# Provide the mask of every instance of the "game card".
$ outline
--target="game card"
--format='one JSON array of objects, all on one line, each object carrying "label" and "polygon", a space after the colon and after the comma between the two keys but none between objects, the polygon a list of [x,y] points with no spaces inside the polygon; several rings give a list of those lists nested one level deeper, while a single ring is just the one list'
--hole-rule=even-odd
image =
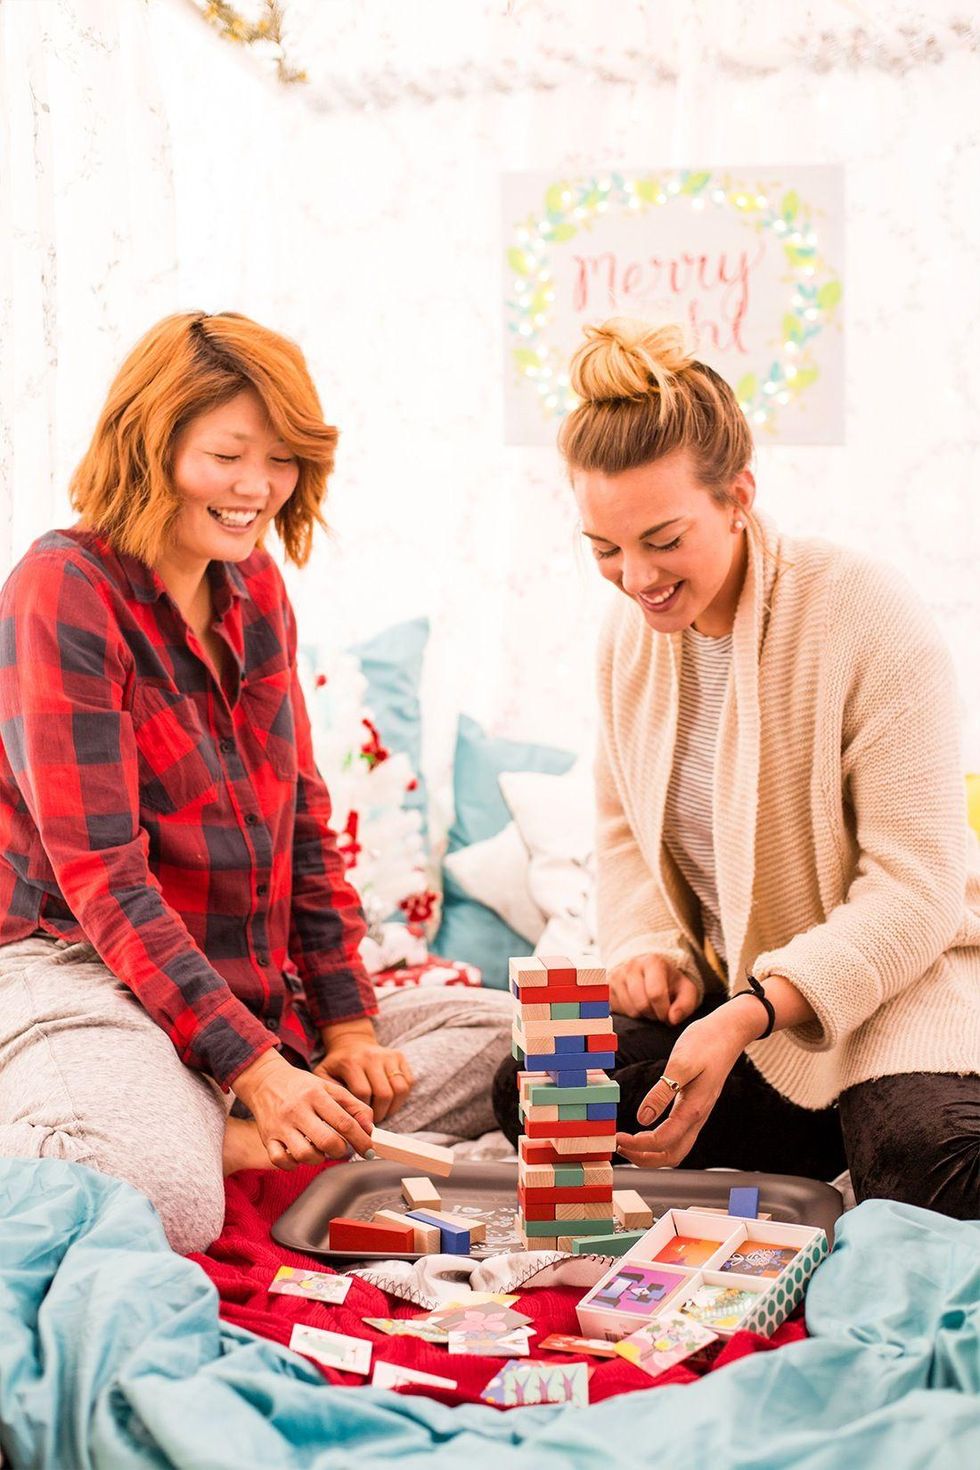
[{"label": "game card", "polygon": [[487,1385],[480,1396],[487,1402],[504,1406],[571,1403],[583,1406],[588,1404],[588,1368],[587,1364],[549,1365],[536,1361],[532,1363],[508,1362]]},{"label": "game card", "polygon": [[708,1327],[716,1327],[730,1330],[736,1328],[739,1323],[758,1302],[759,1296],[754,1292],[738,1288],[711,1284],[705,1284],[696,1290],[678,1309],[681,1313]]},{"label": "game card", "polygon": [[687,1279],[679,1273],[644,1265],[631,1264],[622,1267],[606,1282],[589,1293],[584,1304],[639,1316],[651,1316]]},{"label": "game card", "polygon": [[371,1382],[372,1386],[381,1388],[396,1389],[406,1386],[417,1385],[454,1390],[458,1387],[457,1381],[437,1376],[385,1361],[380,1361],[375,1364]]},{"label": "game card", "polygon": [[542,1340],[538,1345],[541,1349],[564,1353],[575,1353],[610,1358],[616,1356],[616,1344],[602,1340],[557,1333],[553,1333]]},{"label": "game card", "polygon": [[717,1341],[718,1335],[703,1325],[679,1313],[668,1313],[643,1325],[635,1332],[615,1345],[615,1352],[655,1378],[674,1365],[687,1359],[710,1342]]},{"label": "game card", "polygon": [[702,1265],[719,1250],[721,1242],[692,1236],[678,1235],[667,1242],[654,1257],[655,1261],[667,1264],[695,1267]]},{"label": "game card", "polygon": [[761,1241],[748,1239],[740,1244],[738,1248],[720,1267],[721,1271],[771,1278],[777,1278],[798,1253],[798,1247],[782,1247]]},{"label": "game card", "polygon": [[281,1266],[267,1289],[270,1293],[296,1295],[330,1304],[343,1304],[352,1284],[351,1277]]},{"label": "game card", "polygon": [[372,1350],[371,1342],[297,1323],[293,1325],[289,1344],[290,1348],[327,1366],[344,1371],[366,1375],[370,1370]]}]

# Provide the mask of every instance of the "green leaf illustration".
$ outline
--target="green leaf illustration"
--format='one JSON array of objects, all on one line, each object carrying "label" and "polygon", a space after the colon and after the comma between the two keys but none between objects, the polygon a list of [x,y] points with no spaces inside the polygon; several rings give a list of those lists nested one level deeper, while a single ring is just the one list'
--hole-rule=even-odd
[{"label": "green leaf illustration", "polygon": [[710,172],[697,172],[688,175],[682,187],[681,192],[685,194],[692,195],[699,193],[706,185],[710,179]]},{"label": "green leaf illustration", "polygon": [[784,196],[781,202],[780,208],[784,218],[790,219],[794,217],[799,208],[800,202],[799,196],[795,190],[790,190]]},{"label": "green leaf illustration", "polygon": [[842,297],[842,286],[839,280],[832,280],[821,287],[817,295],[817,305],[826,310],[830,310],[838,304]]},{"label": "green leaf illustration", "polygon": [[516,273],[522,275],[528,275],[532,273],[533,263],[527,252],[517,247],[510,247],[507,252],[507,260],[512,270]]},{"label": "green leaf illustration", "polygon": [[574,237],[577,232],[577,226],[569,222],[563,222],[555,226],[551,234],[551,238],[558,243]]}]

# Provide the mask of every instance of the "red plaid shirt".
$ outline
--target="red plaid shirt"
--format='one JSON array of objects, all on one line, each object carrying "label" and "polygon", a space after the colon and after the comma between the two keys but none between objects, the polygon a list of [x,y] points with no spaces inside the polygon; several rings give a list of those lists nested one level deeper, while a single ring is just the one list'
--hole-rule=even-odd
[{"label": "red plaid shirt", "polygon": [[297,677],[295,620],[279,570],[261,549],[240,564],[211,563],[216,626],[229,652],[229,692],[218,683],[200,645],[154,572],[136,558],[116,554],[98,535],[74,530],[49,533],[34,544],[0,591],[0,945],[38,931],[89,942],[171,1038],[182,1060],[228,1086],[245,1067],[282,1039],[308,1059],[316,1026],[374,1014],[377,1000],[357,955],[365,929],[357,895],[347,883],[330,824],[330,798],[314,763],[309,721]]}]

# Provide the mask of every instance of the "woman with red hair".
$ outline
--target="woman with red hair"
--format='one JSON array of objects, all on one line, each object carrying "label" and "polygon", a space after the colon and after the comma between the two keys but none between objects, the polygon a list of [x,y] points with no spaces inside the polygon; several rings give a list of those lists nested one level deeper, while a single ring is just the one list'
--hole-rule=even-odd
[{"label": "woman with red hair", "polygon": [[[488,1083],[510,1026],[506,996],[467,996],[468,1014],[453,1033],[460,1007],[429,993],[399,1037],[375,1021],[376,997],[357,954],[365,925],[330,828],[330,798],[314,764],[309,722],[297,678],[295,621],[280,573],[262,542],[274,526],[291,561],[304,565],[333,462],[337,431],[328,425],[298,346],[239,314],[184,313],[163,319],[139,342],[119,371],[71,488],[79,523],[38,540],[6,581],[0,602],[0,1155],[58,1157],[127,1179],[152,1197],[176,1250],[203,1249],[221,1231],[224,1170],[309,1163],[370,1151],[371,1125],[404,1108],[403,1125],[462,1133],[492,1126]],[[424,1042],[431,1073],[416,1086],[410,1059],[417,1058]]]}]

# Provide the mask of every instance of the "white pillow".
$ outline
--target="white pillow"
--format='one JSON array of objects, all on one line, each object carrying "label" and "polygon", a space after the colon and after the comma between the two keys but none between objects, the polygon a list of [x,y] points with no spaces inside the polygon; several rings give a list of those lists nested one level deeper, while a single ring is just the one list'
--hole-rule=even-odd
[{"label": "white pillow", "polygon": [[504,772],[498,777],[501,790],[530,855],[526,879],[530,898],[547,919],[547,926],[535,942],[538,953],[587,954],[595,946],[594,790],[590,766],[581,759],[563,776],[528,772]]},{"label": "white pillow", "polygon": [[529,889],[529,854],[515,823],[511,823],[494,836],[446,855],[443,865],[471,897],[493,910],[532,946],[537,944],[545,928],[545,915],[531,896]]}]

